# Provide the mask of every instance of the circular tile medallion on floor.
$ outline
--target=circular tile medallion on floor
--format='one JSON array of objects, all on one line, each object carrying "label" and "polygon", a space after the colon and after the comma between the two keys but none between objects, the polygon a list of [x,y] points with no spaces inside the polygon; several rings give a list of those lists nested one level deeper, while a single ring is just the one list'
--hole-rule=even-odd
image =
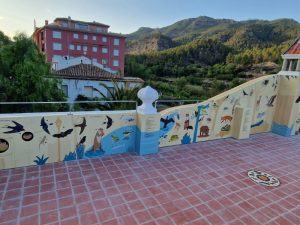
[{"label": "circular tile medallion on floor", "polygon": [[280,185],[280,181],[275,177],[267,173],[255,170],[251,170],[249,171],[248,172],[248,177],[255,182],[263,185],[275,187]]}]

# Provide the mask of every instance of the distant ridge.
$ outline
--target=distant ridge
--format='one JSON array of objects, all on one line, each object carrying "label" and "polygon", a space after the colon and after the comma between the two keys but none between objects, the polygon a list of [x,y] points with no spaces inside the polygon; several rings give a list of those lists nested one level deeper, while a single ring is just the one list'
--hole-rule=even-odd
[{"label": "distant ridge", "polygon": [[258,19],[242,21],[237,21],[230,19],[216,19],[205,16],[200,16],[200,17],[181,20],[165,27],[157,28],[142,27],[132,33],[127,35],[127,43],[128,49],[127,53],[132,54],[140,54],[153,51],[159,51],[185,44],[198,39],[215,39],[227,45],[240,48],[263,47],[267,47],[275,44],[279,44],[297,38],[300,34],[300,25],[296,20],[283,18],[269,21],[267,20],[258,20]]}]

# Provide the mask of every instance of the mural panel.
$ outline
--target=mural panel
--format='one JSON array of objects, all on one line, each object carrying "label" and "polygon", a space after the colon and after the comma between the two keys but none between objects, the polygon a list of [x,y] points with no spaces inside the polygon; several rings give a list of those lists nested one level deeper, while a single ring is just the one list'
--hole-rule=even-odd
[{"label": "mural panel", "polygon": [[14,116],[4,115],[0,116],[0,159],[1,163],[0,168],[8,168],[31,165],[41,165],[52,162],[73,160],[98,157],[114,154],[135,151],[136,133],[136,111],[117,112],[87,112],[83,114],[76,113],[72,114],[62,113],[30,114]]}]

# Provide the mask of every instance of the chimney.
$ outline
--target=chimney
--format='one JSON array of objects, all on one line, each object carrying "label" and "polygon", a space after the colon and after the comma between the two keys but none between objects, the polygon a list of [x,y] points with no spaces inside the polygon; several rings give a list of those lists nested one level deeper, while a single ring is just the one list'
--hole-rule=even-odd
[{"label": "chimney", "polygon": [[45,20],[45,25],[48,25],[48,20]]}]

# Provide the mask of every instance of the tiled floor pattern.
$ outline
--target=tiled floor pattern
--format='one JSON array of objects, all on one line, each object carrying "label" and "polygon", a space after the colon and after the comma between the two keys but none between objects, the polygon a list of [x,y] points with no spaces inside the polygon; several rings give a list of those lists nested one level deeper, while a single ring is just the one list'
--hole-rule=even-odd
[{"label": "tiled floor pattern", "polygon": [[[141,224],[145,225],[166,224],[217,224],[257,225],[270,224],[278,225],[293,224],[300,224],[300,136],[296,136],[287,138],[268,133],[253,136],[246,140],[225,139],[182,146],[170,147],[162,149],[159,154],[144,157],[129,155],[120,155],[102,158],[61,163],[49,164],[42,167],[34,166],[0,171],[0,225],[13,225],[20,224],[24,225],[47,224],[76,225],[103,224],[107,225],[118,224],[128,225]],[[256,184],[247,177],[248,169],[255,169],[267,172],[280,179],[281,186],[274,188]]]}]

